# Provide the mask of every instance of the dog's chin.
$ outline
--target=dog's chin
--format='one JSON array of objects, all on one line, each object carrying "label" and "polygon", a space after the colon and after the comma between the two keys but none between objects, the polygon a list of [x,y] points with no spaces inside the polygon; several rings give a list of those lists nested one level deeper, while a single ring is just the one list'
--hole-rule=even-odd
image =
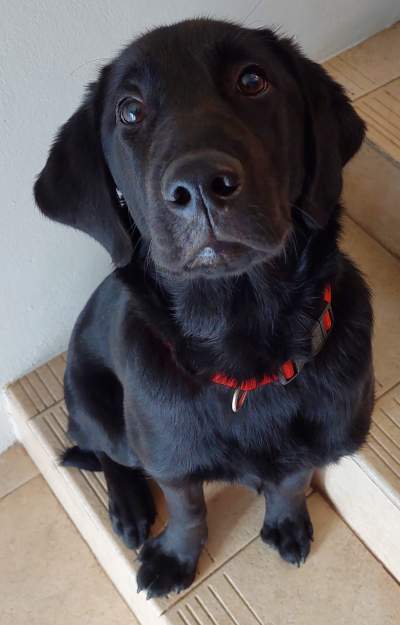
[{"label": "dog's chin", "polygon": [[270,261],[278,255],[282,248],[283,242],[273,246],[269,246],[265,249],[254,248],[240,243],[230,243],[215,242],[206,245],[190,256],[189,260],[181,263],[155,263],[158,269],[162,273],[171,275],[185,279],[193,279],[199,277],[210,279],[214,279],[223,277],[236,276],[246,273],[255,265]]}]

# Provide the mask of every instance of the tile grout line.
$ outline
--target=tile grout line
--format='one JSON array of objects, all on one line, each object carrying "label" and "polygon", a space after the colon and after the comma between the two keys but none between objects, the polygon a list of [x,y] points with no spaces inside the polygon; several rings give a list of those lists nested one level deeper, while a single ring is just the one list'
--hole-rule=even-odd
[{"label": "tile grout line", "polygon": [[[356,226],[366,235],[370,238],[378,245],[398,263],[400,268],[400,258],[397,256],[382,243],[377,239],[369,232],[352,216],[345,210],[344,213],[345,217],[349,220]],[[381,399],[385,394],[391,390],[400,383],[398,380],[394,385],[389,388],[383,393],[376,398]]]},{"label": "tile grout line", "polygon": [[[400,132],[400,126],[391,120],[387,119],[379,119],[383,117],[383,113],[371,105],[377,101],[373,99],[372,104],[369,100],[358,104],[358,108],[365,113],[370,116],[371,120],[380,128],[382,127],[387,132],[392,134]],[[396,112],[390,111],[391,114],[397,117],[400,117]],[[398,145],[397,143],[393,141],[394,145]],[[367,112],[362,110],[367,109]]]},{"label": "tile grout line", "polygon": [[[400,389],[400,380],[398,380],[391,386],[380,395],[377,397],[376,404],[386,397],[386,395],[390,393],[391,393],[398,385]],[[394,257],[396,261],[400,263],[400,259],[398,259],[395,257]]]},{"label": "tile grout line", "polygon": [[379,153],[379,155],[387,161],[397,169],[400,169],[400,160],[396,158],[391,154],[386,151],[381,145],[377,143],[367,134],[365,138],[364,143],[370,148],[375,151]]},{"label": "tile grout line", "polygon": [[372,134],[374,132],[380,134],[383,139],[391,146],[393,146],[392,151],[394,148],[399,151],[400,147],[400,143],[397,138],[393,130],[389,129],[378,119],[369,111],[365,110],[366,106],[366,103],[360,103],[358,106],[358,112],[367,124],[367,133],[370,139],[373,141]]},{"label": "tile grout line", "polygon": [[208,608],[201,598],[200,598],[198,594],[194,594],[194,599],[202,609],[209,619],[213,624],[214,625],[219,625],[214,616],[209,610]]},{"label": "tile grout line", "polygon": [[[373,450],[375,445],[377,446],[386,453],[396,466],[400,466],[399,462],[396,459],[393,455],[388,449],[385,444],[380,441],[371,431],[370,436],[372,440],[370,440],[369,445]],[[383,456],[380,455],[380,449],[374,449],[375,452],[379,457],[387,466],[391,468],[392,473],[400,480],[400,474],[388,464],[388,461],[385,461]]]},{"label": "tile grout line", "polygon": [[202,621],[198,618],[195,612],[191,606],[189,605],[191,604],[186,603],[185,605],[186,609],[189,613],[194,621],[195,621],[197,625],[203,625]]},{"label": "tile grout line", "polygon": [[[377,97],[375,97],[371,100],[374,104],[378,104],[387,110],[390,114],[400,118],[400,113],[393,109],[389,107],[385,101],[381,100]],[[381,113],[376,109],[374,109],[379,115],[383,114]],[[369,105],[372,109],[371,103],[370,102]]]},{"label": "tile grout line", "polygon": [[220,595],[212,586],[208,585],[207,586],[207,587],[209,591],[220,605],[226,614],[232,621],[235,625],[240,625],[240,624],[233,613],[232,615],[232,613],[221,596]]},{"label": "tile grout line", "polygon": [[[37,411],[42,411],[47,408],[41,397],[40,397],[27,376],[27,375],[18,380],[22,389],[26,395],[30,400],[34,406]],[[40,408],[43,404],[44,408]]]},{"label": "tile grout line", "polygon": [[[379,430],[380,430],[383,435],[392,443],[392,445],[400,451],[400,446],[399,442],[392,438],[385,429],[379,423],[375,422],[374,423],[375,427]],[[397,461],[397,462],[400,466],[400,457]]]},{"label": "tile grout line", "polygon": [[[385,87],[400,79],[400,73],[399,75],[387,81],[378,84],[378,83],[370,90],[362,94],[363,95],[355,96],[352,100],[352,102],[355,103],[365,97],[369,96],[380,89]],[[334,58],[336,57],[331,57]]]},{"label": "tile grout line", "polygon": [[356,72],[362,77],[374,86],[376,83],[355,65],[354,64],[353,62],[348,59],[343,59],[343,53],[338,53],[340,54],[335,57],[332,58],[339,58],[340,56],[341,61],[347,65]]},{"label": "tile grout line", "polygon": [[[52,398],[54,402],[58,401],[56,395],[55,397],[54,393],[46,382],[44,378],[38,373],[37,369],[34,371],[47,391]],[[51,368],[46,365],[43,366],[49,368],[50,373],[52,373]],[[57,378],[54,379],[58,382]]]},{"label": "tile grout line", "polygon": [[22,488],[37,478],[42,478],[46,484],[48,486],[47,482],[44,477],[40,470],[38,470],[38,473],[28,478],[24,481],[20,483],[11,490],[7,492],[0,497],[0,505],[10,496],[16,492],[21,488]]},{"label": "tile grout line", "polygon": [[[64,397],[50,406],[46,407],[27,419],[24,419],[26,423],[36,419],[36,418],[45,416],[53,410],[60,407],[64,401]],[[15,406],[16,402],[13,397],[7,389],[7,396],[9,401],[11,414],[15,407],[18,411],[18,407]],[[15,416],[12,414],[13,418]]]},{"label": "tile grout line", "polygon": [[231,587],[249,611],[253,616],[259,625],[264,625],[264,623],[252,607],[246,598],[242,594],[228,574],[224,572],[223,576],[227,582]]},{"label": "tile grout line", "polygon": [[380,408],[381,412],[387,417],[396,428],[400,430],[400,426],[396,421],[390,414],[391,413],[387,412],[384,408]]},{"label": "tile grout line", "polygon": [[184,625],[191,625],[181,610],[177,610],[177,613],[181,620]]}]

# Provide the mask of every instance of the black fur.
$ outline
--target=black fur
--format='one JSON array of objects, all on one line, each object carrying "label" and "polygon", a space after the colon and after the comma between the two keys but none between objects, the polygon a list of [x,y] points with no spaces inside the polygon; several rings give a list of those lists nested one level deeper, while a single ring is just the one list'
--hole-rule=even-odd
[{"label": "black fur", "polygon": [[[305,58],[290,40],[278,37],[269,30],[250,30],[223,22],[196,20],[154,30],[127,47],[90,87],[83,104],[61,130],[35,186],[36,201],[44,214],[90,233],[109,250],[118,268],[96,289],[75,325],[69,348],[65,384],[71,436],[85,453],[67,452],[63,462],[95,470],[102,465],[109,486],[113,524],[126,543],[136,547],[146,538],[154,513],[144,473],[158,481],[167,498],[171,519],[162,535],[145,543],[138,585],[154,597],[190,585],[207,532],[201,484],[206,480],[238,481],[264,492],[269,504],[261,536],[289,561],[299,563],[308,555],[312,531],[304,496],[312,471],[359,449],[367,435],[373,403],[371,348],[372,314],[368,289],[356,266],[339,250],[342,168],[361,146],[365,128],[344,93],[321,67]],[[217,370],[240,380],[275,373],[286,359],[310,358],[312,320],[317,318],[325,283],[332,285],[335,326],[323,349],[288,386],[273,384],[250,393],[240,413],[231,411],[232,392],[209,381]],[[235,85],[245,66],[259,67],[270,87],[255,97],[244,96]],[[118,106],[121,99],[134,96],[144,101],[144,120],[132,127],[121,123]],[[229,198],[218,196],[206,177],[211,172],[215,179]],[[186,201],[170,195],[178,184],[186,190]]]},{"label": "black fur", "polygon": [[73,446],[64,451],[60,456],[59,461],[59,465],[66,467],[75,467],[80,469],[94,472],[98,472],[102,471],[101,463],[99,461],[95,453],[82,449],[78,446]]}]

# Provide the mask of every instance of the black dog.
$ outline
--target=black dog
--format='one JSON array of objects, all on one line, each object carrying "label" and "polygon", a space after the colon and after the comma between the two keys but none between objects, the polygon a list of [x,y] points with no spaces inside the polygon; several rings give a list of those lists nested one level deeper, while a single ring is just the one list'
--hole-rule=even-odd
[{"label": "black dog", "polygon": [[[110,513],[114,529],[131,548],[143,544],[138,584],[150,597],[184,589],[193,581],[199,555],[208,535],[202,485],[205,480],[239,481],[265,494],[268,504],[261,536],[288,561],[299,564],[309,553],[312,530],[304,495],[313,471],[359,449],[367,435],[373,403],[371,344],[372,316],[368,289],[354,264],[338,250],[342,168],[363,143],[364,126],[341,89],[320,66],[305,58],[294,44],[268,30],[249,30],[226,22],[195,20],[157,29],[138,39],[102,70],[98,81],[90,86],[83,104],[60,131],[34,189],[37,203],[45,215],[89,233],[109,251],[117,268],[98,288],[79,317],[70,342],[65,383],[71,435],[78,445],[65,454],[64,463],[104,471],[109,490]],[[146,539],[156,512],[145,476],[152,476],[165,492],[170,514],[169,524],[159,537]]]}]

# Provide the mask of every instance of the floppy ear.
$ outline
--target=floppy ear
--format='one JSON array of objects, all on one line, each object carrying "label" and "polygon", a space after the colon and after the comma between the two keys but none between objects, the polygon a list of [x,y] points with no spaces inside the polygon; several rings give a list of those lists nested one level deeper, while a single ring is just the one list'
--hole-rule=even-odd
[{"label": "floppy ear", "polygon": [[86,232],[105,247],[118,267],[125,265],[130,261],[133,249],[131,240],[128,234],[128,217],[121,206],[116,191],[115,185],[104,159],[100,135],[100,125],[101,105],[105,88],[106,75],[109,70],[107,66],[102,71],[99,80],[90,86],[83,103],[61,129],[50,151],[48,159],[34,186],[35,199],[41,211],[50,218]]},{"label": "floppy ear", "polygon": [[322,66],[306,58],[290,39],[275,39],[280,53],[300,87],[305,104],[306,116],[305,149],[306,178],[304,183],[301,201],[302,209],[321,226],[327,222],[332,211],[339,200],[342,187],[342,168],[360,148],[365,135],[365,125],[352,106],[343,88],[329,76]]}]

